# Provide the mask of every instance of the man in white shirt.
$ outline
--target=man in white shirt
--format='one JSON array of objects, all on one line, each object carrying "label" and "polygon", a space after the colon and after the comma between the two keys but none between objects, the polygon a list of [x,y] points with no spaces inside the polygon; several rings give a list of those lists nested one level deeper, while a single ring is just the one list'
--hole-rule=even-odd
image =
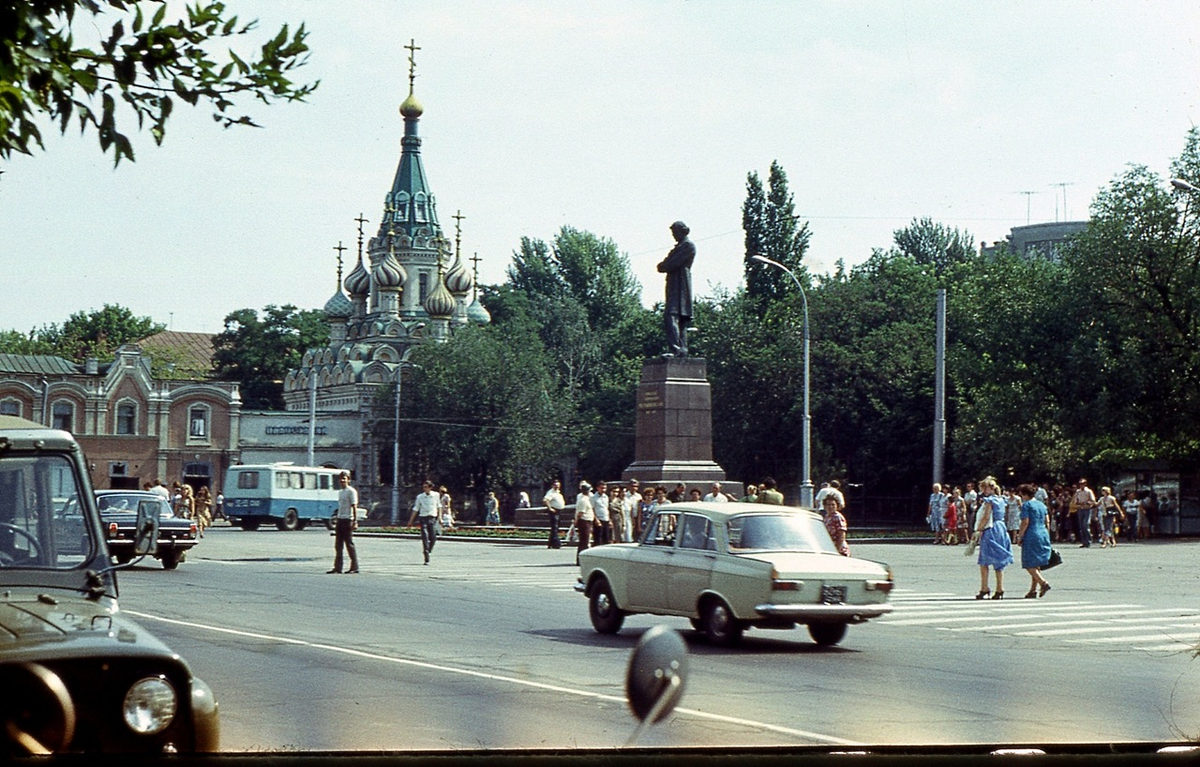
[{"label": "man in white shirt", "polygon": [[629,540],[637,540],[640,536],[640,519],[643,502],[643,496],[640,491],[640,482],[636,479],[631,479],[628,484],[626,495],[628,509],[627,514],[627,526],[629,533]]},{"label": "man in white shirt", "polygon": [[420,526],[425,566],[429,564],[432,550],[436,541],[436,524],[441,505],[440,494],[434,490],[431,481],[424,481],[422,487],[422,492],[417,495],[413,505],[413,512],[407,525],[412,526],[414,519],[418,521]]},{"label": "man in white shirt", "polygon": [[574,523],[576,528],[578,540],[576,560],[575,564],[579,565],[578,554],[590,546],[590,538],[592,525],[595,519],[594,511],[591,500],[591,485],[584,480],[579,487],[579,492],[576,498]]},{"label": "man in white shirt", "polygon": [[335,557],[333,568],[327,572],[331,574],[343,572],[343,548],[348,552],[350,565],[349,573],[354,574],[360,572],[353,537],[353,531],[357,526],[357,517],[358,495],[356,489],[349,485],[349,473],[343,472],[339,477],[340,488],[338,498],[338,509],[335,524]]},{"label": "man in white shirt", "polygon": [[605,481],[598,481],[591,499],[594,517],[593,530],[594,545],[600,545],[612,543],[612,524],[610,514],[610,499],[607,493]]},{"label": "man in white shirt", "polygon": [[550,531],[548,541],[548,548],[557,549],[562,547],[559,535],[559,515],[565,507],[565,499],[561,491],[561,484],[560,480],[555,480],[550,488],[543,497],[543,503],[547,507],[550,524]]},{"label": "man in white shirt", "polygon": [[708,502],[726,502],[729,500],[722,491],[720,482],[714,482],[711,487],[711,492],[703,497],[703,501]]}]

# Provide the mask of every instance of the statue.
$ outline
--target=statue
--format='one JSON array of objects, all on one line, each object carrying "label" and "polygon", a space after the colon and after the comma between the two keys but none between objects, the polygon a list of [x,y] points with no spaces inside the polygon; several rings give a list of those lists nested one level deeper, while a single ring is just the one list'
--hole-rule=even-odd
[{"label": "statue", "polygon": [[686,334],[692,315],[691,267],[695,257],[695,246],[687,237],[690,231],[684,222],[676,221],[669,227],[677,243],[662,262],[657,265],[657,271],[666,275],[666,289],[664,313],[664,326],[668,350],[664,356],[683,358],[687,356],[687,343]]}]

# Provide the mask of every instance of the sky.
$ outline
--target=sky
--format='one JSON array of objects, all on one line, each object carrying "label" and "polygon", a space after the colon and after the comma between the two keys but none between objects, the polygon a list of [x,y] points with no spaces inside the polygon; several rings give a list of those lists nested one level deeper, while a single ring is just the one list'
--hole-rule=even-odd
[{"label": "sky", "polygon": [[664,284],[654,268],[673,244],[669,224],[684,219],[699,250],[692,277],[699,296],[742,283],[741,209],[749,172],[765,179],[773,160],[786,171],[797,212],[812,230],[807,266],[816,275],[861,263],[914,219],[928,217],[991,244],[1025,223],[1084,219],[1093,196],[1134,162],[1167,177],[1189,129],[1200,121],[1200,5],[1193,0],[948,2],[615,0],[596,2],[421,0],[227,0],[236,14],[261,21],[257,44],[284,23],[306,23],[312,53],[295,78],[321,82],[306,104],[245,105],[262,128],[221,129],[203,108],[176,107],[161,148],[146,133],[133,136],[138,161],[114,167],[91,134],[45,132],[47,149],[0,163],[0,268],[5,275],[0,328],[26,331],[117,303],[179,331],[220,332],[228,312],[277,304],[320,309],[336,290],[336,245],[344,244],[347,274],[357,253],[357,216],[367,217],[367,239],[375,233],[399,158],[403,123],[397,109],[408,93],[408,43],[414,39],[423,159],[444,231],[453,239],[457,212],[463,258],[478,254],[480,283],[501,283],[523,236],[549,241],[566,225],[610,239],[628,256],[648,307],[661,298]]}]

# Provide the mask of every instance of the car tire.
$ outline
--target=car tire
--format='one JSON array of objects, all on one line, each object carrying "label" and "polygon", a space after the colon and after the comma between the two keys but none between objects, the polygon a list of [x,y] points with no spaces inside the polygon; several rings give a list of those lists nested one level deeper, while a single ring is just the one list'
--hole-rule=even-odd
[{"label": "car tire", "polygon": [[616,634],[622,626],[625,616],[624,612],[620,610],[612,593],[611,587],[606,579],[601,578],[592,587],[589,599],[589,613],[592,625],[598,633],[607,634]]},{"label": "car tire", "polygon": [[243,519],[240,524],[241,528],[245,531],[256,531],[259,529],[260,523],[258,519]]},{"label": "car tire", "polygon": [[745,628],[744,624],[735,617],[732,611],[726,603],[719,599],[713,599],[705,604],[703,615],[703,625],[706,636],[712,644],[720,646],[727,646],[735,644],[740,640]]},{"label": "car tire", "polygon": [[276,523],[277,528],[282,531],[293,531],[299,529],[299,520],[298,515],[295,509],[288,509],[285,513],[282,519],[278,520]]},{"label": "car tire", "polygon": [[167,570],[175,570],[182,559],[182,552],[178,551],[169,551],[162,554],[160,560],[164,569]]},{"label": "car tire", "polygon": [[808,625],[808,630],[811,637],[818,645],[825,646],[833,646],[838,644],[845,636],[847,629],[847,624],[843,622],[841,623],[813,623]]}]

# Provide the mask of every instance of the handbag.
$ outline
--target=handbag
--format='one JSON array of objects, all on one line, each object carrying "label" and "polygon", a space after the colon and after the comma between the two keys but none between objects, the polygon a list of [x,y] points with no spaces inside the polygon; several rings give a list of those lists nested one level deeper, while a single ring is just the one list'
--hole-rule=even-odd
[{"label": "handbag", "polygon": [[1039,569],[1043,570],[1047,570],[1057,566],[1063,562],[1061,555],[1057,550],[1052,548],[1048,562]]},{"label": "handbag", "polygon": [[964,552],[964,556],[969,557],[975,552],[979,543],[981,535],[978,531],[975,534],[971,536],[970,540]]}]

